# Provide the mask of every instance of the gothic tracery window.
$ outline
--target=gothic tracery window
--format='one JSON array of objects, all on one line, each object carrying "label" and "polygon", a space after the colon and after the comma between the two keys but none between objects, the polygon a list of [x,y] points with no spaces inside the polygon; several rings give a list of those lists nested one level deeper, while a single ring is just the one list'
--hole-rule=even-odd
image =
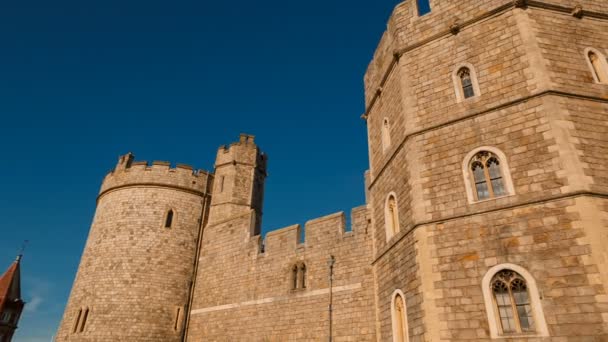
[{"label": "gothic tracery window", "polygon": [[472,78],[470,69],[466,67],[462,67],[458,72],[458,76],[460,79],[460,81],[462,89],[463,98],[466,99],[475,96],[475,90],[474,90]]},{"label": "gothic tracery window", "polygon": [[507,195],[503,178],[503,174],[501,168],[501,163],[498,157],[493,153],[486,151],[479,151],[472,159],[470,163],[470,169],[475,190],[476,200],[482,200],[499,197]]},{"label": "gothic tracery window", "polygon": [[502,270],[495,275],[491,282],[492,291],[494,296],[495,306],[502,331],[503,334],[513,334],[534,332],[534,321],[530,297],[526,281],[521,275],[511,270]]}]

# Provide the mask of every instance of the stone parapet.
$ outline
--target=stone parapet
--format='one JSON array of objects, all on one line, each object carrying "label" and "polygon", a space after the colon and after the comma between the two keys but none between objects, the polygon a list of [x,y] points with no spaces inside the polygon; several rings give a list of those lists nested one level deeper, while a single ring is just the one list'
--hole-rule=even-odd
[{"label": "stone parapet", "polygon": [[134,161],[134,155],[129,153],[120,157],[116,168],[106,175],[100,190],[100,197],[109,191],[128,186],[155,186],[175,188],[202,195],[210,194],[212,190],[213,174],[207,171],[201,170],[196,170],[189,165],[179,164],[173,169],[169,162],[155,161],[150,164],[145,161]]}]

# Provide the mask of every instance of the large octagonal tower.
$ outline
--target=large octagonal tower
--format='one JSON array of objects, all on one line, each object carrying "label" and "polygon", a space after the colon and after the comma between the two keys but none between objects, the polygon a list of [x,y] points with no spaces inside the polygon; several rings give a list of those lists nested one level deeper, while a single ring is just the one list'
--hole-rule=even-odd
[{"label": "large octagonal tower", "polygon": [[369,194],[374,226],[374,271],[377,287],[378,339],[384,341],[465,341],[504,338],[602,341],[608,339],[608,66],[608,3],[602,0],[564,1],[465,0],[461,1],[431,0],[428,14],[424,0],[402,2],[396,8],[365,77],[370,161]]}]

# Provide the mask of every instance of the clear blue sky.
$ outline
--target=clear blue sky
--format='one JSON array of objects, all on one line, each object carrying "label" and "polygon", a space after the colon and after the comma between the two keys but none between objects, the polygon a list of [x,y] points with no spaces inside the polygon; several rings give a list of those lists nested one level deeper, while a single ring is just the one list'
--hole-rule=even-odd
[{"label": "clear blue sky", "polygon": [[102,178],[115,164],[118,156],[131,150],[139,160],[165,160],[210,170],[218,146],[236,140],[241,131],[256,135],[258,144],[269,154],[269,175],[265,203],[264,232],[364,204],[363,174],[368,166],[365,123],[359,118],[363,110],[363,75],[396,1],[373,2],[361,0],[260,1],[58,0],[1,1],[0,5],[0,141],[1,161],[0,174],[0,273],[11,264],[23,239],[31,240],[23,261],[23,294],[28,303],[15,342],[49,341],[58,326],[76,271],[95,208],[95,200]]}]

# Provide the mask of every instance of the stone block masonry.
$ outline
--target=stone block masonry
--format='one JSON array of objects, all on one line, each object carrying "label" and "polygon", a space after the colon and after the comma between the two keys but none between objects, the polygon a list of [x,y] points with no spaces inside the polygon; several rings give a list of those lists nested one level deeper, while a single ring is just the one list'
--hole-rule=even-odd
[{"label": "stone block masonry", "polygon": [[[242,134],[237,142],[218,148],[214,172],[196,171],[182,164],[173,169],[167,162],[135,162],[131,154],[124,156],[103,183],[94,220],[56,341],[329,341],[353,341],[433,342],[438,341],[608,341],[608,84],[602,83],[603,59],[589,60],[589,51],[605,59],[608,54],[608,1],[582,0],[575,3],[564,0],[430,0],[431,12],[419,17],[415,0],[397,4],[365,75],[365,119],[368,131],[370,169],[365,174],[366,204],[351,211],[352,231],[346,231],[344,212],[307,221],[303,243],[299,224],[270,232],[262,241],[263,198],[268,159],[250,135]],[[336,259],[330,288],[328,259]]]}]

